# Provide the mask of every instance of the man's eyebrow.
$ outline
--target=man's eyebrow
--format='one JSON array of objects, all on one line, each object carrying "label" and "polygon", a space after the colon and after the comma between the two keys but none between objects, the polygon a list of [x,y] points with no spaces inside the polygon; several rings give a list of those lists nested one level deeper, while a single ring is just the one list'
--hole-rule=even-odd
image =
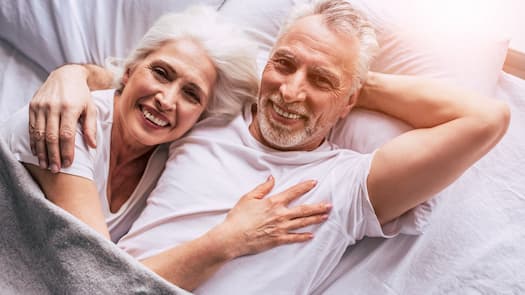
[{"label": "man's eyebrow", "polygon": [[276,58],[274,57],[281,58],[286,58],[291,60],[294,61],[296,60],[295,56],[289,51],[288,50],[280,49],[281,50],[277,50],[272,56],[272,58]]},{"label": "man's eyebrow", "polygon": [[340,82],[339,75],[338,75],[332,71],[323,67],[316,66],[311,69],[311,72],[316,75],[324,77],[332,84],[332,87],[337,88],[340,86]]}]

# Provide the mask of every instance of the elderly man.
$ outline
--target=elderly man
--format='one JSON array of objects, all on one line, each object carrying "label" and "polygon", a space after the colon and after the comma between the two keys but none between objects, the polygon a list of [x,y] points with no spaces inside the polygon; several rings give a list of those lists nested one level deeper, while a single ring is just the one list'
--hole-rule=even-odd
[{"label": "elderly man", "polygon": [[[334,268],[346,248],[365,236],[391,237],[401,232],[417,232],[418,228],[399,217],[405,214],[415,214],[412,210],[451,183],[495,145],[505,132],[509,121],[509,110],[502,103],[432,82],[411,77],[391,76],[367,72],[375,42],[374,34],[367,21],[345,1],[325,0],[299,8],[283,30],[263,72],[257,106],[245,106],[244,113],[231,121],[212,117],[200,122],[191,133],[171,146],[169,161],[143,213],[119,244],[127,252],[157,268],[159,273],[169,280],[172,272],[179,271],[167,261],[147,261],[149,257],[197,237],[222,220],[237,200],[233,197],[240,195],[270,175],[276,178],[275,189],[282,190],[300,180],[315,179],[318,186],[299,199],[300,203],[325,201],[333,204],[332,212],[324,224],[312,227],[315,236],[310,243],[286,245],[257,255],[240,257],[227,263],[195,292],[205,294],[308,294],[314,291]],[[356,106],[389,114],[410,124],[414,129],[392,140],[371,154],[362,154],[338,148],[337,143],[342,135],[330,135],[331,128]],[[216,258],[222,262],[229,257]],[[273,234],[267,230],[259,234]]]}]

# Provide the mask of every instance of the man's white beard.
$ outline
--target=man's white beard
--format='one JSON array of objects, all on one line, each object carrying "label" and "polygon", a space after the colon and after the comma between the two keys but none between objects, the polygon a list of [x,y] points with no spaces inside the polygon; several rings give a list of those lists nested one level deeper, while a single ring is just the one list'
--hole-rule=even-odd
[{"label": "man's white beard", "polygon": [[[309,139],[315,130],[314,123],[309,119],[312,118],[310,113],[302,107],[300,107],[301,110],[296,112],[307,118],[308,119],[300,119],[305,121],[305,128],[298,130],[291,130],[288,126],[280,124],[280,123],[270,119],[266,110],[270,107],[270,101],[282,106],[286,105],[278,93],[268,97],[260,99],[261,105],[258,106],[258,111],[257,119],[262,137],[273,146],[286,149],[301,145]],[[296,108],[290,108],[293,111],[298,109]]]}]

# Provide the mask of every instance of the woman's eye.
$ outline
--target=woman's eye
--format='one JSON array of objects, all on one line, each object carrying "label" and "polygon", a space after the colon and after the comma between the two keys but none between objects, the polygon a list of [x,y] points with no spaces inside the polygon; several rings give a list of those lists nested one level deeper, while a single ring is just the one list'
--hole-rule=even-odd
[{"label": "woman's eye", "polygon": [[187,97],[190,102],[195,104],[199,104],[201,103],[201,99],[198,93],[193,89],[189,88],[182,89],[186,98]]},{"label": "woman's eye", "polygon": [[161,78],[164,80],[168,80],[169,77],[167,71],[165,70],[161,67],[156,66],[152,66],[151,68],[150,66],[151,71],[153,72],[156,77]]}]

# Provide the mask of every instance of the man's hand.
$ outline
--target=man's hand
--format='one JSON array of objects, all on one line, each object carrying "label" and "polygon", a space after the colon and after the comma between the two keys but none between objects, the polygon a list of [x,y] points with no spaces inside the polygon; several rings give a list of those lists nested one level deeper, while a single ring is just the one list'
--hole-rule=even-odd
[{"label": "man's hand", "polygon": [[74,156],[75,138],[77,123],[81,120],[84,139],[89,146],[96,148],[96,108],[92,101],[87,83],[88,74],[87,69],[80,65],[65,65],[52,72],[44,83],[34,95],[29,106],[29,130],[31,150],[38,158],[40,167],[44,169],[48,168],[54,173],[58,172],[61,167],[67,167],[71,165]]}]

